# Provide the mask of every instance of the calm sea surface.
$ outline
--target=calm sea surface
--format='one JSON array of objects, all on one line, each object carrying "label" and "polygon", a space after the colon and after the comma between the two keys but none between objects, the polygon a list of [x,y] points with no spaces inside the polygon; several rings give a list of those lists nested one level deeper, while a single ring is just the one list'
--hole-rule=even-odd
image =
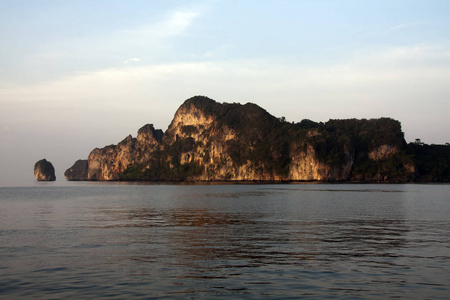
[{"label": "calm sea surface", "polygon": [[0,299],[133,298],[204,299],[225,298],[258,299],[333,298],[357,298],[450,299],[450,185],[361,185],[337,184],[239,185],[161,185],[76,183],[72,185],[60,186],[50,183],[37,184],[31,187],[0,188]]}]

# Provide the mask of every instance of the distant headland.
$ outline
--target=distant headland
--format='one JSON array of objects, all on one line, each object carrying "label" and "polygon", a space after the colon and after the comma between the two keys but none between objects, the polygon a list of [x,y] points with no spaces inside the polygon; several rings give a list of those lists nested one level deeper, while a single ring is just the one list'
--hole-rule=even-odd
[{"label": "distant headland", "polygon": [[255,104],[220,103],[203,96],[195,96],[185,101],[178,109],[166,132],[147,124],[138,130],[136,139],[130,135],[118,144],[92,150],[87,160],[79,160],[64,173],[67,180],[98,181],[246,181],[269,182],[297,181],[388,182],[450,182],[450,145],[426,145],[418,141],[407,144],[399,121],[390,118],[330,120],[324,124],[305,119],[297,123],[286,122],[284,118],[276,118]]}]

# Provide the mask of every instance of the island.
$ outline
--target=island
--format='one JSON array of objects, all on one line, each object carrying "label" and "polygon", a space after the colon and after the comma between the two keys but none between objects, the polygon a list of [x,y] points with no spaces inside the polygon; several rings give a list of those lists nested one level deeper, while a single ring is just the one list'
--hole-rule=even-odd
[{"label": "island", "polygon": [[37,181],[56,181],[55,170],[51,162],[48,161],[44,158],[35,163],[34,168],[34,174]]},{"label": "island", "polygon": [[324,123],[304,119],[299,122],[287,122],[284,117],[278,119],[256,104],[219,103],[205,96],[195,96],[185,101],[177,110],[171,123],[165,132],[148,124],[139,129],[135,138],[130,135],[116,145],[93,149],[87,159],[78,161],[64,173],[67,180],[107,181],[226,181],[241,182],[245,181],[270,182],[308,181],[331,182],[411,182],[450,181],[450,145],[426,145],[418,141],[407,144],[399,121],[390,118],[330,120]]}]

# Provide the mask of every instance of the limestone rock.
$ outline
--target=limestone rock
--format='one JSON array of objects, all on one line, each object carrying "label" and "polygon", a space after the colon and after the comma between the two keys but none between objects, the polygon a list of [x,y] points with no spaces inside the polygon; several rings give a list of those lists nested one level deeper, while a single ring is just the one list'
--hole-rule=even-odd
[{"label": "limestone rock", "polygon": [[156,130],[152,124],[147,124],[138,130],[137,138],[134,138],[130,135],[116,145],[111,145],[101,148],[96,148],[91,151],[87,160],[79,160],[70,168],[65,173],[66,179],[71,181],[82,180],[104,181],[121,180],[120,174],[128,168],[135,165],[140,165],[145,166],[152,156],[152,153],[160,148],[163,134],[162,130]]},{"label": "limestone rock", "polygon": [[88,160],[77,160],[72,167],[71,167],[65,171],[64,175],[66,179],[66,180],[73,181],[84,181],[88,180]]},{"label": "limestone rock", "polygon": [[46,159],[42,159],[35,163],[34,168],[34,173],[36,180],[41,181],[56,181],[55,170],[51,162],[47,161]]},{"label": "limestone rock", "polygon": [[[371,181],[402,180],[414,172],[414,168],[406,168],[412,163],[404,154],[404,138],[400,122],[389,118],[365,120],[350,119],[346,120],[331,120],[326,123],[318,123],[308,120],[294,124],[273,116],[256,104],[220,103],[203,96],[196,96],[185,101],[176,112],[172,121],[165,133],[148,124],[139,129],[136,139],[130,135],[116,145],[93,149],[87,160],[79,164],[80,171],[75,172],[76,163],[72,168],[66,171],[68,180],[160,180],[225,181]],[[389,176],[394,173],[395,179]]]}]

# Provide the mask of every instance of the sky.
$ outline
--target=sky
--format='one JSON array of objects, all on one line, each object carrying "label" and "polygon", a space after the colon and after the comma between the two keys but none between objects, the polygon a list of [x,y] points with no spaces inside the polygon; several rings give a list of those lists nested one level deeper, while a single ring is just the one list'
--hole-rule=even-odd
[{"label": "sky", "polygon": [[325,122],[330,119],[391,117],[401,122],[407,143],[419,138],[426,143],[442,144],[450,142],[450,33],[450,0],[293,0],[289,1],[215,0],[211,1],[133,0],[0,0],[0,186],[34,185],[33,167],[36,161],[45,158],[53,163],[58,181],[65,181],[63,174],[77,159],[86,159],[92,149],[118,143],[129,134],[135,137],[139,128],[149,123],[165,131],[178,107],[187,99],[195,95],[207,96],[219,102],[255,103],[277,117],[296,122],[306,119]]}]

